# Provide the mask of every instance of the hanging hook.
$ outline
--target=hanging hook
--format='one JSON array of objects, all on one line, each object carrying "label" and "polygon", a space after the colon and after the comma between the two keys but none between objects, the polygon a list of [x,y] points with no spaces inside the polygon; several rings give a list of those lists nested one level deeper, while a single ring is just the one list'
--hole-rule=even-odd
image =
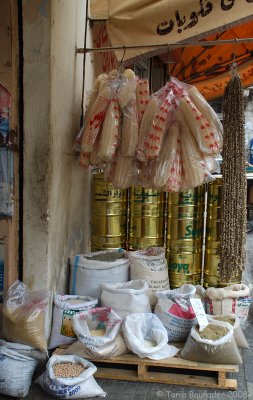
[{"label": "hanging hook", "polygon": [[237,51],[239,43],[238,38],[235,38],[235,49],[233,57],[233,62],[234,64],[237,57]]},{"label": "hanging hook", "polygon": [[121,58],[120,65],[124,64],[123,63],[126,51],[126,48],[127,47],[123,46],[123,51],[124,49],[123,53],[122,60]]}]

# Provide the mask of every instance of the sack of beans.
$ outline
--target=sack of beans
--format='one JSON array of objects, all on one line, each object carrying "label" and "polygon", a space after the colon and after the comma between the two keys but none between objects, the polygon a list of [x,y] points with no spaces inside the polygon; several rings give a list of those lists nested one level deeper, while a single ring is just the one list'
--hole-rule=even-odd
[{"label": "sack of beans", "polygon": [[214,320],[206,326],[201,332],[198,326],[193,327],[181,353],[181,357],[184,359],[193,361],[220,364],[234,364],[238,365],[242,363],[242,361],[234,336],[233,327],[228,323]]},{"label": "sack of beans", "polygon": [[71,345],[64,353],[67,354],[76,354],[83,357],[104,358],[114,357],[127,352],[127,349],[121,333],[122,320],[112,309],[104,307],[100,307],[76,314],[73,318],[73,328],[79,341]]},{"label": "sack of beans", "polygon": [[167,344],[168,342],[168,337],[167,332],[161,321],[152,313],[134,313],[127,316],[123,324],[123,328],[124,338],[128,348],[131,351],[141,358],[148,358],[158,360],[174,356],[179,350],[175,347]]},{"label": "sack of beans", "polygon": [[6,395],[19,398],[27,396],[29,391],[33,375],[36,367],[38,363],[38,361],[32,358],[22,354],[5,346],[0,346],[0,393]]},{"label": "sack of beans", "polygon": [[73,398],[71,399],[97,397],[95,396],[105,397],[106,393],[102,389],[95,380],[93,376],[97,369],[94,364],[80,357],[69,355],[53,355],[49,360],[46,366],[46,370],[36,381],[42,388],[45,392],[54,397],[64,399]]},{"label": "sack of beans", "polygon": [[247,341],[240,325],[240,321],[238,317],[234,314],[230,314],[226,315],[215,315],[217,316],[207,315],[208,322],[211,323],[214,321],[221,321],[226,322],[233,326],[234,333],[234,337],[237,345],[239,348],[248,349],[249,349],[249,347]]},{"label": "sack of beans", "polygon": [[186,340],[189,334],[192,327],[197,322],[196,317],[189,299],[194,295],[196,290],[194,286],[189,284],[185,284],[177,289],[170,290],[166,290],[161,292],[157,292],[156,295],[158,299],[158,303],[155,307],[154,312],[161,321],[167,330],[169,343],[171,341],[179,341]]},{"label": "sack of beans", "polygon": [[124,250],[120,249],[118,250],[107,250],[96,252],[89,254],[83,254],[77,255],[71,260],[70,267],[70,273],[69,294],[74,295],[90,296],[99,300],[100,300],[101,291],[100,286],[103,283],[119,283],[129,281],[129,261]]},{"label": "sack of beans", "polygon": [[149,287],[147,294],[149,298],[151,305],[155,305],[157,301],[155,294],[155,292],[170,289],[169,283],[168,268],[167,261],[165,257],[165,252],[164,248],[160,247],[151,247],[144,250],[140,250],[128,253],[129,258],[130,262],[130,280],[143,279],[148,283]]},{"label": "sack of beans", "polygon": [[205,296],[206,310],[208,314],[213,315],[221,314],[225,315],[229,314],[233,314],[237,315],[241,323],[245,322],[248,316],[251,300],[249,287],[244,284],[235,284],[222,288],[215,288],[211,287],[206,289]]},{"label": "sack of beans", "polygon": [[78,312],[85,311],[95,307],[99,300],[87,296],[69,295],[55,295],[54,299],[53,320],[51,334],[49,344],[49,349],[52,349],[60,345],[66,344],[70,344],[77,340],[75,332],[73,331],[72,322],[73,315],[77,314]]},{"label": "sack of beans", "polygon": [[128,315],[136,312],[140,313],[151,312],[151,308],[148,295],[147,297],[148,283],[141,279],[137,279],[125,283],[111,284],[102,284],[101,287],[102,291],[101,298],[101,306],[109,307],[116,311],[119,316],[123,319]]}]

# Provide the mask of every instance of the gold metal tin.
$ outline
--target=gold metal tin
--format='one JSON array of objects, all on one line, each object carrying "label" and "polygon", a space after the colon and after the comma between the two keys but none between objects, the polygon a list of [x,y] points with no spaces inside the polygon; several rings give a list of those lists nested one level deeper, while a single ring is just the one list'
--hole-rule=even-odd
[{"label": "gold metal tin", "polygon": [[129,224],[128,245],[130,250],[141,249],[151,246],[163,246],[164,242],[165,209],[165,194],[162,190],[147,189],[139,187],[133,187],[130,189],[129,218]]},{"label": "gold metal tin", "polygon": [[92,199],[91,208],[92,216],[91,239],[91,243],[92,251],[104,249],[109,249],[121,247],[125,248],[126,242],[127,218],[127,191],[113,188],[112,183],[104,181],[103,174],[94,174],[92,184]]}]

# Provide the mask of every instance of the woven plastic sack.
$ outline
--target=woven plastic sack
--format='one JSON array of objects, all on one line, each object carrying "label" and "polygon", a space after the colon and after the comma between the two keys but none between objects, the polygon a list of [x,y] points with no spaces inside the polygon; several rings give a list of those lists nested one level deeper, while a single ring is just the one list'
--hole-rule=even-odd
[{"label": "woven plastic sack", "polygon": [[205,339],[201,338],[195,326],[192,328],[189,336],[181,353],[181,357],[187,360],[219,364],[241,364],[242,360],[234,338],[233,327],[229,324],[224,322],[218,321],[212,321],[212,324],[216,324],[218,326],[222,326],[228,328],[228,333],[220,339],[216,340]]},{"label": "woven plastic sack", "polygon": [[223,314],[223,315],[234,314],[239,318],[241,323],[244,323],[248,317],[249,309],[251,302],[250,291],[248,287],[244,284],[236,284],[222,288],[207,288],[205,294],[206,310],[208,314],[212,315]]},{"label": "woven plastic sack", "polygon": [[49,349],[52,349],[60,345],[66,344],[70,344],[77,340],[75,333],[72,326],[72,319],[75,314],[82,311],[86,311],[90,309],[95,307],[99,300],[87,296],[69,295],[55,295],[54,299],[53,320],[51,334],[49,344]]},{"label": "woven plastic sack", "polygon": [[186,340],[188,336],[193,325],[197,322],[195,314],[192,307],[190,303],[190,298],[194,295],[196,290],[194,286],[189,284],[186,284],[177,289],[164,291],[156,293],[158,300],[158,302],[155,308],[154,312],[161,321],[167,330],[169,342],[172,341],[177,341]]},{"label": "woven plastic sack", "polygon": [[151,312],[151,309],[149,299],[147,295],[148,287],[148,283],[141,279],[137,279],[125,283],[113,284],[102,284],[101,287],[102,291],[101,298],[101,305],[103,306],[112,308],[118,314],[120,318],[124,319],[128,315],[137,312]]},{"label": "woven plastic sack", "polygon": [[156,247],[152,247],[145,250],[141,250],[127,253],[129,257],[130,263],[130,279],[133,280],[140,279],[144,280],[148,283],[149,287],[147,294],[149,298],[151,305],[155,305],[157,301],[155,294],[156,291],[166,290],[170,288],[169,281],[167,261],[165,257],[165,252],[164,248]]},{"label": "woven plastic sack", "polygon": [[101,292],[100,285],[103,283],[121,283],[129,280],[129,261],[125,256],[126,252],[121,249],[119,251],[113,250],[108,250],[96,252],[89,254],[83,254],[77,255],[71,260],[70,273],[69,294],[74,295],[90,296],[99,300],[100,300]]},{"label": "woven plastic sack", "polygon": [[[105,398],[106,394],[99,385],[98,385],[93,376],[97,369],[94,364],[80,357],[69,355],[60,356],[58,355],[53,355],[49,360],[46,366],[46,370],[36,381],[46,393],[56,398],[64,399],[89,398],[98,396]],[[65,362],[77,363],[82,365],[86,368],[78,377],[72,378],[56,378],[52,367],[58,363],[63,363]]]},{"label": "woven plastic sack", "polygon": [[3,309],[3,335],[6,340],[25,344],[43,351],[47,351],[47,343],[45,335],[45,314],[48,306],[49,294],[35,291],[30,291],[21,281],[16,281],[8,290]]},{"label": "woven plastic sack", "polygon": [[74,343],[65,354],[72,352],[72,354],[80,354],[84,357],[89,357],[108,358],[117,356],[127,352],[126,346],[121,334],[121,328],[122,320],[112,309],[104,307],[98,307],[85,312],[78,313],[73,318],[73,328],[78,338],[79,342]]},{"label": "woven plastic sack", "polygon": [[29,391],[33,375],[38,362],[38,361],[30,357],[23,355],[16,351],[1,345],[0,350],[0,393],[6,395],[19,398],[27,396]]},{"label": "woven plastic sack", "polygon": [[174,356],[179,350],[175,347],[167,344],[168,340],[167,332],[162,323],[153,313],[134,313],[128,316],[127,316],[123,324],[123,330],[124,336],[128,349],[141,358],[148,358],[158,360]]},{"label": "woven plastic sack", "polygon": [[15,351],[20,354],[31,358],[43,362],[48,359],[48,353],[46,352],[42,352],[30,346],[18,343],[10,342],[0,339],[0,347],[4,347],[11,350]]},{"label": "woven plastic sack", "polygon": [[227,314],[229,315],[218,315],[214,316],[208,315],[207,316],[209,323],[220,320],[221,321],[231,323],[225,320],[228,317],[234,321],[230,324],[233,326],[234,336],[238,348],[249,349],[249,347],[247,341],[243,332],[240,325],[240,321],[238,317],[236,315],[232,314]]}]

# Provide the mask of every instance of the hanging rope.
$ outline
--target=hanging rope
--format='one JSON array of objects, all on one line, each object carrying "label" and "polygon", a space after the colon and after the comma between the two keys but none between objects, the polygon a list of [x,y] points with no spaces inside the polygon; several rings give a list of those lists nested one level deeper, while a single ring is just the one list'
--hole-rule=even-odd
[{"label": "hanging rope", "polygon": [[244,104],[243,89],[241,81],[236,69],[236,65],[232,65],[232,77],[225,90],[224,97],[224,107],[223,111],[224,117],[224,134],[223,157],[222,171],[223,179],[222,195],[221,214],[220,249],[220,258],[219,273],[221,282],[229,282],[238,277],[245,267],[245,253],[246,231],[247,182],[245,172],[245,144],[244,121]]}]

